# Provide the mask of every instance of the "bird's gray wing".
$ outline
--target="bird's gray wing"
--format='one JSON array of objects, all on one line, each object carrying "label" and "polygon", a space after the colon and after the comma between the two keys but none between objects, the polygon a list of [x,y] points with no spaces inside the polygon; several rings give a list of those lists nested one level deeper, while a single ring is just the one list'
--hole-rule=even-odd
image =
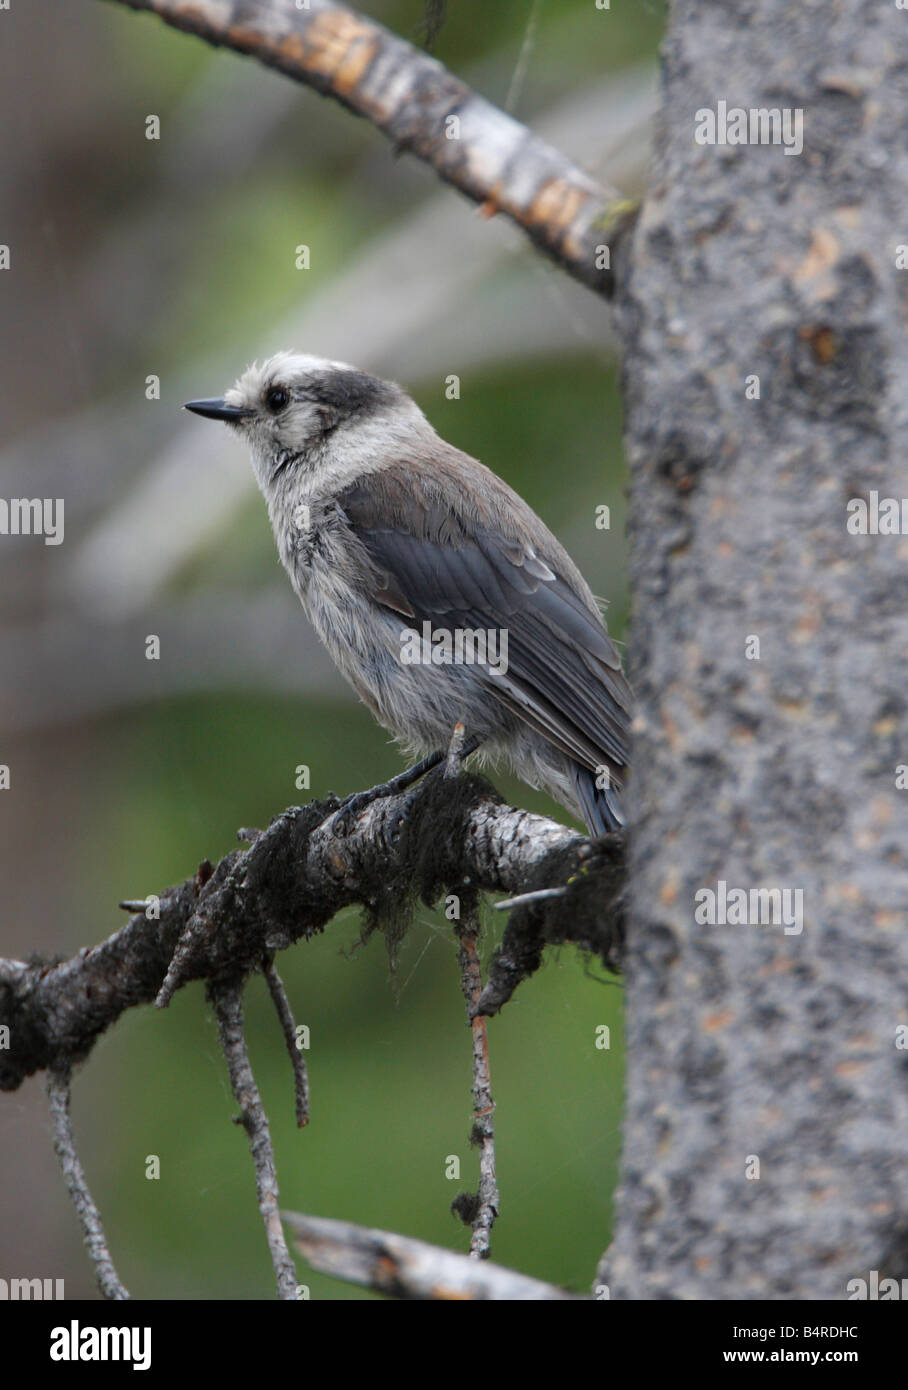
[{"label": "bird's gray wing", "polygon": [[602,622],[547,563],[498,532],[480,528],[469,537],[451,523],[450,512],[427,503],[410,510],[406,525],[377,502],[374,490],[355,485],[337,499],[350,527],[364,548],[373,568],[372,599],[413,622],[429,621],[449,629],[507,629],[507,672],[502,676],[482,667],[491,692],[508,708],[583,766],[594,769],[606,763],[617,770],[627,765],[631,698],[618,653]]}]

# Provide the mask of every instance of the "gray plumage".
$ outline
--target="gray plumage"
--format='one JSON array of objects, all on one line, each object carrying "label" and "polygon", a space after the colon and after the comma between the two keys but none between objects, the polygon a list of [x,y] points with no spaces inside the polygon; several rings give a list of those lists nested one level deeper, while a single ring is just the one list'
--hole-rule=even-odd
[{"label": "gray plumage", "polygon": [[[381,724],[415,753],[446,747],[457,720],[482,741],[481,755],[493,762],[506,761],[527,784],[544,788],[598,834],[624,824],[617,795],[627,763],[631,694],[597,603],[575,564],[530,507],[493,472],[440,438],[411,399],[398,387],[341,364],[309,356],[281,354],[248,370],[222,400],[191,402],[187,408],[235,426],[249,442],[256,478],[265,497],[281,560],[309,618],[337,665]],[[428,623],[435,632],[494,631],[507,634],[506,664],[403,664],[401,635]]]}]

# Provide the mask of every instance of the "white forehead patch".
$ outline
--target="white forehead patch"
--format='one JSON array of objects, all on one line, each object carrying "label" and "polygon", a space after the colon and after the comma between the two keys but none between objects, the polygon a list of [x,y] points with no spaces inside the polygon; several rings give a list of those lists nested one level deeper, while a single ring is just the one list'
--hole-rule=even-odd
[{"label": "white forehead patch", "polygon": [[227,404],[238,406],[254,406],[258,404],[265,390],[276,383],[289,384],[302,381],[314,373],[330,370],[357,370],[348,364],[315,356],[283,351],[260,363],[256,362],[250,365],[233,386],[224,394]]}]

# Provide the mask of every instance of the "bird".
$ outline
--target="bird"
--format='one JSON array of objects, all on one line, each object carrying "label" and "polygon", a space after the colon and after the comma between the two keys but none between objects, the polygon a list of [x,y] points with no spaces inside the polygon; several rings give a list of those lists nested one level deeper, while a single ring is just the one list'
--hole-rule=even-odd
[{"label": "bird", "polygon": [[403,387],[341,362],[295,352],[281,352],[249,367],[223,396],[185,402],[190,413],[224,423],[246,442],[267,508],[281,562],[309,620],[337,666],[378,721],[412,755],[423,755],[426,765],[440,761],[456,727],[462,724],[481,762],[509,766],[526,784],[546,791],[597,836],[618,831],[626,824],[620,796],[628,767],[632,693],[599,605],[573,560],[530,506],[496,473],[440,437]]}]

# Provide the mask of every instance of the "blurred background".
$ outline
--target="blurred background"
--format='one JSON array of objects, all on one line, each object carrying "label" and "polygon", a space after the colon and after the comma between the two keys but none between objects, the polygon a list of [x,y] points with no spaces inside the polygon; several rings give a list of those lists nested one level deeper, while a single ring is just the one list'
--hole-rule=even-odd
[{"label": "blurred background", "polygon": [[[264,825],[287,804],[372,785],[403,767],[400,755],[323,656],[285,580],[244,450],[227,433],[180,411],[183,400],[222,393],[249,361],[287,347],[341,359],[402,382],[444,437],[488,463],[530,501],[610,604],[609,628],[622,639],[626,617],[623,468],[617,370],[606,305],[540,258],[508,224],[490,220],[361,120],[279,75],[124,9],[92,0],[34,0],[0,15],[0,241],[10,247],[10,268],[0,275],[0,497],[64,498],[65,541],[0,536],[0,756],[12,783],[0,796],[0,955],[71,954],[124,923],[117,900],[157,892],[234,847],[237,826]],[[276,1145],[283,1207],[380,1226],[466,1251],[470,1234],[448,1212],[456,1192],[475,1188],[478,1161],[470,1148],[470,1048],[450,923],[422,908],[404,947],[396,1000],[379,936],[359,951],[356,911],[278,960],[298,1022],[310,1027],[311,1126],[296,1131],[287,1055],[261,979],[247,989],[248,1039]],[[273,1298],[273,1284],[248,1156],[201,985],[191,985],[164,1011],[132,1009],[104,1037],[74,1080],[73,1111],[80,1152],[119,1273],[135,1297]],[[609,1236],[623,1093],[620,985],[573,951],[556,952],[489,1026],[502,1214],[493,1234],[493,1258],[527,1273],[585,1290]],[[619,0],[603,11],[590,0],[454,0],[433,51],[456,74],[628,195],[643,189],[654,108],[661,5]],[[41,1077],[14,1093],[0,1096],[0,1277],[64,1278],[68,1297],[97,1296],[52,1150]],[[359,6],[409,40],[419,41],[422,0]],[[563,810],[506,777],[494,779],[509,801],[565,819]],[[297,1264],[315,1299],[371,1297]],[[504,915],[486,912],[485,960],[500,937]],[[612,530],[595,529],[596,506],[611,507]],[[145,1179],[149,1154],[161,1157],[161,1180]],[[297,765],[310,767],[310,791],[296,789]],[[447,1156],[460,1156],[460,1181],[446,1179]],[[594,1045],[600,1024],[611,1028],[611,1050]],[[460,400],[446,399],[445,379],[460,377]],[[160,660],[145,659],[148,636],[160,637]],[[310,247],[310,269],[295,268],[300,244]],[[146,139],[149,115],[160,118],[160,139]]]}]

